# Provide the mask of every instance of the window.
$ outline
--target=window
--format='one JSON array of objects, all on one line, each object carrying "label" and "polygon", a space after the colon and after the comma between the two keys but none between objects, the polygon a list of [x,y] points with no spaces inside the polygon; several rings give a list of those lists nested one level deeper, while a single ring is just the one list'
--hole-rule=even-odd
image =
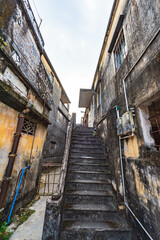
[{"label": "window", "polygon": [[55,141],[51,141],[51,149],[54,150],[56,149],[56,142]]},{"label": "window", "polygon": [[25,118],[24,121],[23,127],[22,130],[23,133],[28,134],[34,136],[35,134],[36,127],[36,123]]},{"label": "window", "polygon": [[101,88],[100,83],[97,89],[97,107],[99,107],[101,103]]},{"label": "window", "polygon": [[160,151],[160,98],[159,100],[152,102],[152,104],[148,107],[149,113],[149,120],[151,124],[151,134],[155,141],[155,145],[158,151],[159,149]]},{"label": "window", "polygon": [[117,71],[119,69],[123,62],[126,57],[127,53],[126,45],[124,36],[123,31],[122,31],[119,37],[115,47],[114,54],[115,67]]},{"label": "window", "polygon": [[52,73],[50,73],[49,78],[51,83],[53,84],[54,80],[54,77]]},{"label": "window", "polygon": [[12,58],[17,65],[20,65],[21,60],[19,55],[15,50],[12,55]]}]

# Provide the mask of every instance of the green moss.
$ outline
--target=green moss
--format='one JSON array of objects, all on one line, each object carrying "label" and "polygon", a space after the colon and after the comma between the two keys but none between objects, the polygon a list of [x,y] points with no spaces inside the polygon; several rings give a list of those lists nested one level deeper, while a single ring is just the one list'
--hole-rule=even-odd
[{"label": "green moss", "polygon": [[20,224],[24,223],[35,211],[36,210],[27,209],[23,209],[20,215],[19,214],[19,218]]},{"label": "green moss", "polygon": [[13,232],[6,232],[7,226],[7,222],[2,222],[0,225],[0,239],[3,240],[8,240],[10,236],[11,236]]},{"label": "green moss", "polygon": [[0,239],[3,240],[8,240],[13,233],[14,232],[3,232],[5,233],[0,233]]},{"label": "green moss", "polygon": [[12,96],[23,104],[26,105],[27,101],[23,99],[22,100],[22,96],[21,99],[17,93],[13,91],[12,87],[0,81],[0,87],[1,85],[4,90],[5,88],[5,92],[6,91]]}]

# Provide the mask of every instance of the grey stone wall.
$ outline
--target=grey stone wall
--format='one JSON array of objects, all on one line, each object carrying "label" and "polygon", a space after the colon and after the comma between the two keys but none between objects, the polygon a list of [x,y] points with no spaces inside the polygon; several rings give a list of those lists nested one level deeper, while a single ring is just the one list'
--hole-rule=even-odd
[{"label": "grey stone wall", "polygon": [[[2,16],[0,23],[1,27],[0,31],[0,35],[8,45],[4,49],[7,54],[11,60],[15,63],[17,68],[21,71],[24,76],[36,91],[40,94],[42,99],[49,104],[51,100],[52,91],[53,91],[51,83],[42,63],[41,58],[42,51],[43,47],[43,40],[38,30],[33,32],[34,27],[35,23],[34,17],[30,9],[30,15],[27,14],[29,6],[23,4],[23,1],[18,1],[14,0],[12,3],[4,1],[1,2],[2,5],[2,9],[6,9],[11,7],[10,11],[6,12],[4,16]],[[7,17],[7,22],[5,21]]]},{"label": "grey stone wall", "polygon": [[[68,110],[64,107],[62,102],[60,101],[61,97],[61,88],[59,88],[56,82],[54,82],[53,89],[53,100],[52,109],[49,116],[49,119],[51,123],[48,127],[47,135],[43,151],[43,156],[42,163],[61,163],[62,161],[64,151],[65,143],[66,133],[68,122],[68,120],[62,114],[59,110],[58,111],[59,106],[62,111],[67,116],[69,115]],[[55,147],[54,148],[53,143],[55,143]]]},{"label": "grey stone wall", "polygon": [[[120,106],[120,116],[127,111],[126,108],[123,86],[123,79],[125,78],[127,91],[128,105],[134,107],[136,116],[135,118],[136,130],[134,141],[131,145],[129,140],[122,140],[122,146],[126,187],[127,197],[130,206],[136,215],[153,238],[157,240],[160,238],[159,224],[160,220],[160,198],[159,185],[160,179],[159,175],[160,167],[159,162],[160,156],[160,152],[153,147],[148,145],[144,135],[145,124],[142,120],[141,113],[142,109],[152,103],[153,99],[160,99],[160,82],[159,78],[160,74],[160,36],[159,31],[160,13],[160,2],[155,0],[154,1],[136,0],[129,0],[121,13],[126,15],[125,16],[122,28],[123,30],[127,47],[127,56],[118,71],[115,70],[113,53],[106,53],[99,71],[99,76],[102,86],[102,114],[107,113],[106,117],[97,127],[98,132],[106,148],[110,162],[110,168],[112,176],[112,182],[119,198],[119,203],[123,203],[123,197],[119,150],[118,137],[116,133],[116,112],[114,106],[116,105]],[[94,120],[96,124],[102,117],[99,111],[95,110]],[[132,151],[135,153],[128,156],[125,152],[126,146],[128,146],[127,151]],[[144,233],[144,240],[146,238]]]}]

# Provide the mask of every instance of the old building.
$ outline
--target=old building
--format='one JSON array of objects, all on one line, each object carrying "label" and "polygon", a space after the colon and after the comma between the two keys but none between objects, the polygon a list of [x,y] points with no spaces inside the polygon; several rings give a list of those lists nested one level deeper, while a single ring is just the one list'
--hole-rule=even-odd
[{"label": "old building", "polygon": [[154,1],[134,0],[115,0],[112,10],[100,55],[97,66],[92,86],[90,90],[81,89],[80,94],[79,107],[85,107],[84,124],[92,127],[96,127],[97,131],[104,145],[110,161],[110,168],[112,175],[112,183],[119,199],[120,204],[124,203],[131,217],[134,213],[137,218],[137,224],[138,230],[143,234],[143,239],[147,239],[147,234],[150,239],[160,239],[160,169],[160,77],[160,13],[160,2],[155,0]]},{"label": "old building", "polygon": [[[38,176],[40,168],[40,161],[42,154],[43,147],[46,137],[48,125],[53,124],[58,115],[53,113],[59,106],[59,112],[68,119],[68,110],[64,105],[70,102],[44,50],[44,42],[33,14],[32,10],[28,1],[14,0],[2,0],[0,3],[0,130],[1,134],[0,143],[0,185],[1,189],[0,198],[0,211],[2,216],[6,216],[11,206],[16,189],[23,171],[23,176],[20,189],[17,197],[15,209],[17,209],[32,199],[35,195],[37,191],[38,181]],[[51,146],[60,141],[65,135],[66,123],[59,113],[59,125],[55,134],[55,138],[50,142]],[[57,108],[52,108],[54,104]],[[62,140],[63,146],[65,139]],[[59,100],[62,101],[60,106]],[[49,118],[49,111],[51,114]],[[62,109],[64,106],[65,110]]]},{"label": "old building", "polygon": [[55,163],[61,163],[62,161],[65,143],[66,131],[68,123],[70,119],[69,110],[69,105],[70,101],[57,75],[51,63],[48,58],[46,53],[44,51],[44,55],[42,60],[44,64],[46,70],[52,82],[53,86],[53,101],[51,105],[52,110],[49,115],[49,120],[51,124],[48,126],[48,130],[46,140],[44,145],[43,156],[42,162],[50,164],[50,163],[54,164]]}]

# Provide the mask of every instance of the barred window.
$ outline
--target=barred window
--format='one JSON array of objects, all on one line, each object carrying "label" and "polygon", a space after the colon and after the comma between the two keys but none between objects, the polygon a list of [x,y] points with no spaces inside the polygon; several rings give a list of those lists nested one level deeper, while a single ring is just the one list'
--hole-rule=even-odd
[{"label": "barred window", "polygon": [[124,36],[123,31],[122,31],[120,35],[116,45],[115,47],[114,54],[115,66],[116,70],[118,70],[122,64],[124,60],[125,59],[127,54],[127,50]]},{"label": "barred window", "polygon": [[156,150],[160,150],[160,98],[159,100],[152,102],[152,104],[148,107],[149,113],[149,118],[151,125],[151,134],[154,139],[156,148],[158,149]]},{"label": "barred window", "polygon": [[24,121],[23,127],[22,130],[23,133],[34,136],[35,134],[36,127],[36,123],[35,122],[25,118]]}]

